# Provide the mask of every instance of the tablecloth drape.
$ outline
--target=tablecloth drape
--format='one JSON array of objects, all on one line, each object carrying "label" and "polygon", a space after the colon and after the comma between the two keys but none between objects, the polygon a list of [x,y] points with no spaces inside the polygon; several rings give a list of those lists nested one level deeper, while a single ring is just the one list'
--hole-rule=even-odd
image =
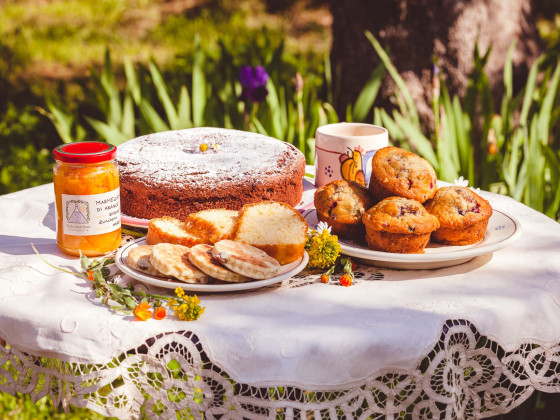
[{"label": "tablecloth drape", "polygon": [[[172,320],[135,322],[131,318],[113,313],[95,299],[88,282],[49,267],[31,250],[31,242],[51,264],[78,271],[79,261],[58,251],[55,242],[54,198],[51,184],[0,197],[0,336],[7,344],[0,347],[0,391],[32,393],[36,398],[49,394],[57,403],[87,406],[102,413],[122,417],[175,417],[175,413],[230,418],[273,418],[279,413],[289,418],[311,414],[319,418],[336,417],[342,413],[352,417],[375,418],[409,413],[416,417],[485,417],[509,410],[527,398],[534,389],[560,393],[560,224],[509,198],[481,191],[495,208],[515,216],[523,226],[522,237],[510,247],[454,267],[434,270],[392,270],[360,265],[353,287],[319,283],[317,274],[305,272],[276,286],[249,292],[199,295],[207,311],[197,322]],[[121,282],[132,281],[124,275]]]}]

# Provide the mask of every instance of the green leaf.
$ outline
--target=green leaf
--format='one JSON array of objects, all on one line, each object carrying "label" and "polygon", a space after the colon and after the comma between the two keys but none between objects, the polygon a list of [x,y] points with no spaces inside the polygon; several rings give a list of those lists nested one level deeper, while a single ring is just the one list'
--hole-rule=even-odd
[{"label": "green leaf", "polygon": [[74,117],[59,100],[52,95],[47,93],[45,97],[45,102],[50,112],[48,112],[41,108],[38,108],[39,112],[50,119],[58,133],[64,143],[68,143],[76,141],[82,141],[85,137],[85,130],[76,121]]},{"label": "green leaf", "polygon": [[516,42],[515,39],[511,44],[507,54],[506,61],[504,65],[504,82],[505,92],[504,99],[508,101],[511,100],[513,93],[512,59],[513,52],[515,48]]},{"label": "green leaf", "polygon": [[90,80],[93,86],[93,92],[96,98],[96,104],[102,112],[106,115],[109,113],[109,108],[110,98],[108,93],[101,81],[101,77],[98,73],[94,68],[90,68]]},{"label": "green leaf", "polygon": [[324,66],[324,75],[326,87],[327,95],[327,103],[333,103],[333,90],[332,73],[330,55],[326,53],[323,60]]},{"label": "green leaf", "polygon": [[533,100],[533,95],[537,81],[538,74],[540,66],[544,60],[544,55],[538,58],[533,64],[529,73],[525,87],[525,93],[519,119],[519,124],[522,126],[527,126],[527,122],[528,116],[530,109],[531,104]]},{"label": "green leaf", "polygon": [[438,177],[445,180],[450,181],[458,178],[458,167],[459,167],[457,147],[455,114],[448,91],[444,85],[442,88],[442,99],[443,111],[441,117],[441,129],[437,143],[436,152],[439,164],[439,172]]},{"label": "green leaf", "polygon": [[551,218],[556,220],[560,215],[560,158],[550,147],[544,148],[546,164],[550,171],[550,179],[549,184],[551,188],[551,196],[552,198],[549,203],[545,208],[545,214]]},{"label": "green leaf", "polygon": [[137,303],[137,301],[132,297],[124,297],[123,300],[124,305],[128,308],[130,309],[134,309],[136,307]]},{"label": "green leaf", "polygon": [[101,73],[100,82],[104,89],[109,95],[114,94],[117,90],[115,80],[115,78],[112,67],[112,63],[109,49],[107,48],[105,51],[105,57],[104,62]]},{"label": "green leaf", "polygon": [[109,283],[109,288],[115,293],[120,294],[123,290],[123,288],[121,286],[114,283]]},{"label": "green leaf", "polygon": [[315,138],[308,138],[306,141],[306,163],[309,165],[313,165],[315,161]]},{"label": "green leaf", "polygon": [[377,96],[385,69],[383,62],[380,62],[373,71],[365,86],[360,93],[353,107],[353,120],[361,122],[365,120],[374,103]]},{"label": "green leaf", "polygon": [[335,123],[339,122],[338,115],[336,111],[333,106],[329,103],[323,103],[322,107],[325,110],[328,122],[329,123]]},{"label": "green leaf", "polygon": [[269,108],[270,116],[270,121],[271,133],[272,137],[279,139],[284,139],[284,133],[281,114],[280,105],[276,89],[274,85],[270,79],[269,79],[266,86],[267,86],[268,94],[266,100]]},{"label": "green leaf", "polygon": [[539,135],[538,118],[534,118],[531,124],[528,155],[526,156],[527,162],[527,175],[529,188],[525,190],[526,203],[531,207],[541,212],[543,211],[543,181],[544,175],[543,171],[544,163],[541,151],[541,143],[539,140]]},{"label": "green leaf", "polygon": [[399,90],[399,92],[404,98],[406,105],[405,109],[401,110],[411,119],[411,121],[419,126],[420,122],[414,102],[402,77],[392,63],[390,58],[381,45],[373,35],[371,32],[367,31],[364,33],[376,51],[380,59],[395,82]]},{"label": "green leaf", "polygon": [[179,128],[179,120],[177,112],[174,105],[169,96],[166,85],[160,72],[154,62],[150,62],[149,65],[150,72],[154,85],[156,89],[156,93],[166,113],[170,128],[174,130]]},{"label": "green leaf", "polygon": [[192,127],[190,103],[190,97],[186,86],[181,86],[180,97],[179,95],[178,112],[178,116],[180,128],[184,128],[184,129]]},{"label": "green leaf", "polygon": [[542,103],[541,109],[539,113],[538,124],[539,138],[544,147],[548,144],[548,139],[551,132],[550,123],[554,106],[558,95],[558,88],[560,81],[560,61],[559,61],[553,74],[549,84],[548,84],[545,96]]},{"label": "green leaf", "polygon": [[476,185],[474,170],[474,163],[475,159],[470,134],[471,127],[469,118],[463,111],[458,97],[456,95],[453,99],[453,112],[456,129],[458,163],[460,172],[466,179],[470,180],[471,185]]},{"label": "green leaf", "polygon": [[110,92],[109,107],[109,112],[107,118],[107,124],[114,126],[120,126],[122,121],[122,112],[120,100],[120,93],[116,90]]},{"label": "green leaf", "polygon": [[131,139],[135,137],[135,117],[134,106],[132,97],[131,93],[127,91],[125,95],[123,106],[123,114],[120,129],[121,132],[126,138]]},{"label": "green leaf", "polygon": [[193,70],[192,92],[193,122],[194,126],[200,127],[204,125],[204,113],[206,106],[206,81],[204,69],[204,56],[201,48],[199,35],[198,37],[198,33],[195,37],[195,48]]},{"label": "green leaf", "polygon": [[150,128],[150,132],[156,132],[169,131],[169,128],[163,119],[159,115],[152,106],[146,99],[142,98],[140,104],[140,110],[141,114],[146,122]]},{"label": "green leaf", "polygon": [[109,143],[117,146],[126,141],[130,139],[120,131],[117,127],[111,126],[103,122],[86,116],[85,118],[98,134],[100,137]]},{"label": "green leaf", "polygon": [[91,260],[86,256],[82,254],[81,256],[80,254],[80,261],[81,267],[83,271],[88,271],[91,264]]},{"label": "green leaf", "polygon": [[134,101],[137,105],[140,103],[141,97],[141,90],[140,85],[138,81],[137,75],[132,63],[129,58],[125,58],[124,63],[124,68],[127,81],[127,89],[130,93]]},{"label": "green leaf", "polygon": [[266,130],[262,124],[256,116],[252,116],[251,119],[251,123],[255,126],[256,132],[257,132],[264,135],[269,136],[268,132]]},{"label": "green leaf", "polygon": [[[377,109],[379,117],[381,121],[378,125],[382,126],[386,128],[390,134],[389,143],[395,145],[400,144],[402,148],[405,145],[401,144],[406,141],[408,149],[410,147],[403,131],[395,122],[387,112],[382,108]],[[391,137],[394,140],[391,143]]]},{"label": "green leaf", "polygon": [[510,137],[510,141],[503,160],[502,169],[505,181],[508,187],[509,191],[513,190],[515,186],[517,178],[518,169],[520,161],[520,150],[524,137],[524,128],[519,128],[514,131]]},{"label": "green leaf", "polygon": [[427,139],[418,127],[411,121],[395,111],[393,115],[395,121],[407,138],[409,143],[415,150],[418,154],[428,160],[435,170],[439,172],[439,164],[431,142]]}]

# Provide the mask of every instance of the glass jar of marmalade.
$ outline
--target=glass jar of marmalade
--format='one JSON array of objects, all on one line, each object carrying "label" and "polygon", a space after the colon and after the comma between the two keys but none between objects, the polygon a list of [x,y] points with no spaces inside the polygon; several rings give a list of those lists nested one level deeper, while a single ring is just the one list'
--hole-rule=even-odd
[{"label": "glass jar of marmalade", "polygon": [[99,256],[115,250],[121,243],[121,222],[119,177],[116,159],[117,150],[115,146],[100,142],[77,142],[58,146],[54,150],[55,165],[53,171],[57,221],[57,245],[63,252],[74,255]]}]

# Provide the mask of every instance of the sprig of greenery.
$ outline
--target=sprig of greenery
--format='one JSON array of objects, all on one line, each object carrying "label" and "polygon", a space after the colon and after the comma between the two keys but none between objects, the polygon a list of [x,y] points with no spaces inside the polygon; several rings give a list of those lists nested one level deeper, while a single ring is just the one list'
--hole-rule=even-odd
[{"label": "sprig of greenery", "polygon": [[90,281],[97,297],[101,299],[101,302],[115,312],[127,315],[135,314],[135,319],[145,321],[153,315],[150,309],[154,308],[154,318],[159,320],[166,317],[164,302],[173,311],[175,316],[181,320],[192,321],[198,319],[204,312],[205,308],[200,306],[200,301],[196,295],[190,296],[186,295],[180,287],[175,290],[175,296],[171,297],[163,295],[151,294],[141,290],[134,290],[132,286],[124,287],[115,283],[113,279],[119,271],[112,273],[110,268],[116,261],[111,257],[105,257],[97,259],[91,259],[84,255],[79,256],[82,272],[78,273],[60,268],[50,263],[40,254],[32,243],[31,245],[35,253],[48,265],[60,271],[78,276]]},{"label": "sprig of greenery", "polygon": [[354,264],[350,257],[339,257],[336,261],[321,277],[321,283],[329,283],[332,275],[335,274],[341,274],[338,280],[341,285],[346,287],[351,286],[354,282],[355,277],[354,272]]},{"label": "sprig of greenery", "polygon": [[324,269],[328,267],[328,270],[322,275],[320,279],[322,283],[329,283],[331,276],[336,273],[343,273],[339,279],[340,284],[344,286],[349,286],[353,284],[354,276],[353,270],[354,265],[350,257],[342,257],[340,254],[340,246],[337,235],[332,235],[328,226],[324,223],[320,222],[315,229],[308,229],[307,241],[305,247],[309,255],[309,259],[308,268],[319,268]]},{"label": "sprig of greenery", "polygon": [[81,274],[92,282],[96,296],[101,299],[103,303],[114,311],[126,314],[134,314],[138,320],[147,320],[151,315],[149,309],[154,308],[154,315],[156,319],[161,319],[166,316],[162,306],[165,301],[168,307],[173,310],[178,319],[188,321],[197,320],[206,308],[200,306],[200,301],[196,295],[192,296],[185,295],[180,287],[175,290],[175,297],[147,293],[143,290],[135,291],[132,286],[124,287],[112,282],[113,276],[108,266],[115,263],[113,258],[104,258],[92,260],[82,254],[80,260],[82,269],[85,274]]},{"label": "sprig of greenery", "polygon": [[114,311],[130,315],[136,307],[138,303],[136,298],[133,294],[134,291],[129,288],[124,288],[112,281],[113,276],[108,266],[114,264],[114,258],[103,258],[96,260],[90,260],[87,256],[81,255],[80,261],[83,272],[82,276],[91,281],[93,289],[97,297],[101,299],[102,303],[110,308]]}]

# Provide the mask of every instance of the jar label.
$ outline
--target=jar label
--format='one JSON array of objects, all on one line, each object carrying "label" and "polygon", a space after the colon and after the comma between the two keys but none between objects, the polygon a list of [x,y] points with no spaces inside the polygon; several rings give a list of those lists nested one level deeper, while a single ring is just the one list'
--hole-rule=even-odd
[{"label": "jar label", "polygon": [[121,227],[120,194],[120,188],[105,193],[88,195],[74,195],[62,194],[62,204],[63,228],[64,234],[84,236],[99,235],[115,231]]}]

